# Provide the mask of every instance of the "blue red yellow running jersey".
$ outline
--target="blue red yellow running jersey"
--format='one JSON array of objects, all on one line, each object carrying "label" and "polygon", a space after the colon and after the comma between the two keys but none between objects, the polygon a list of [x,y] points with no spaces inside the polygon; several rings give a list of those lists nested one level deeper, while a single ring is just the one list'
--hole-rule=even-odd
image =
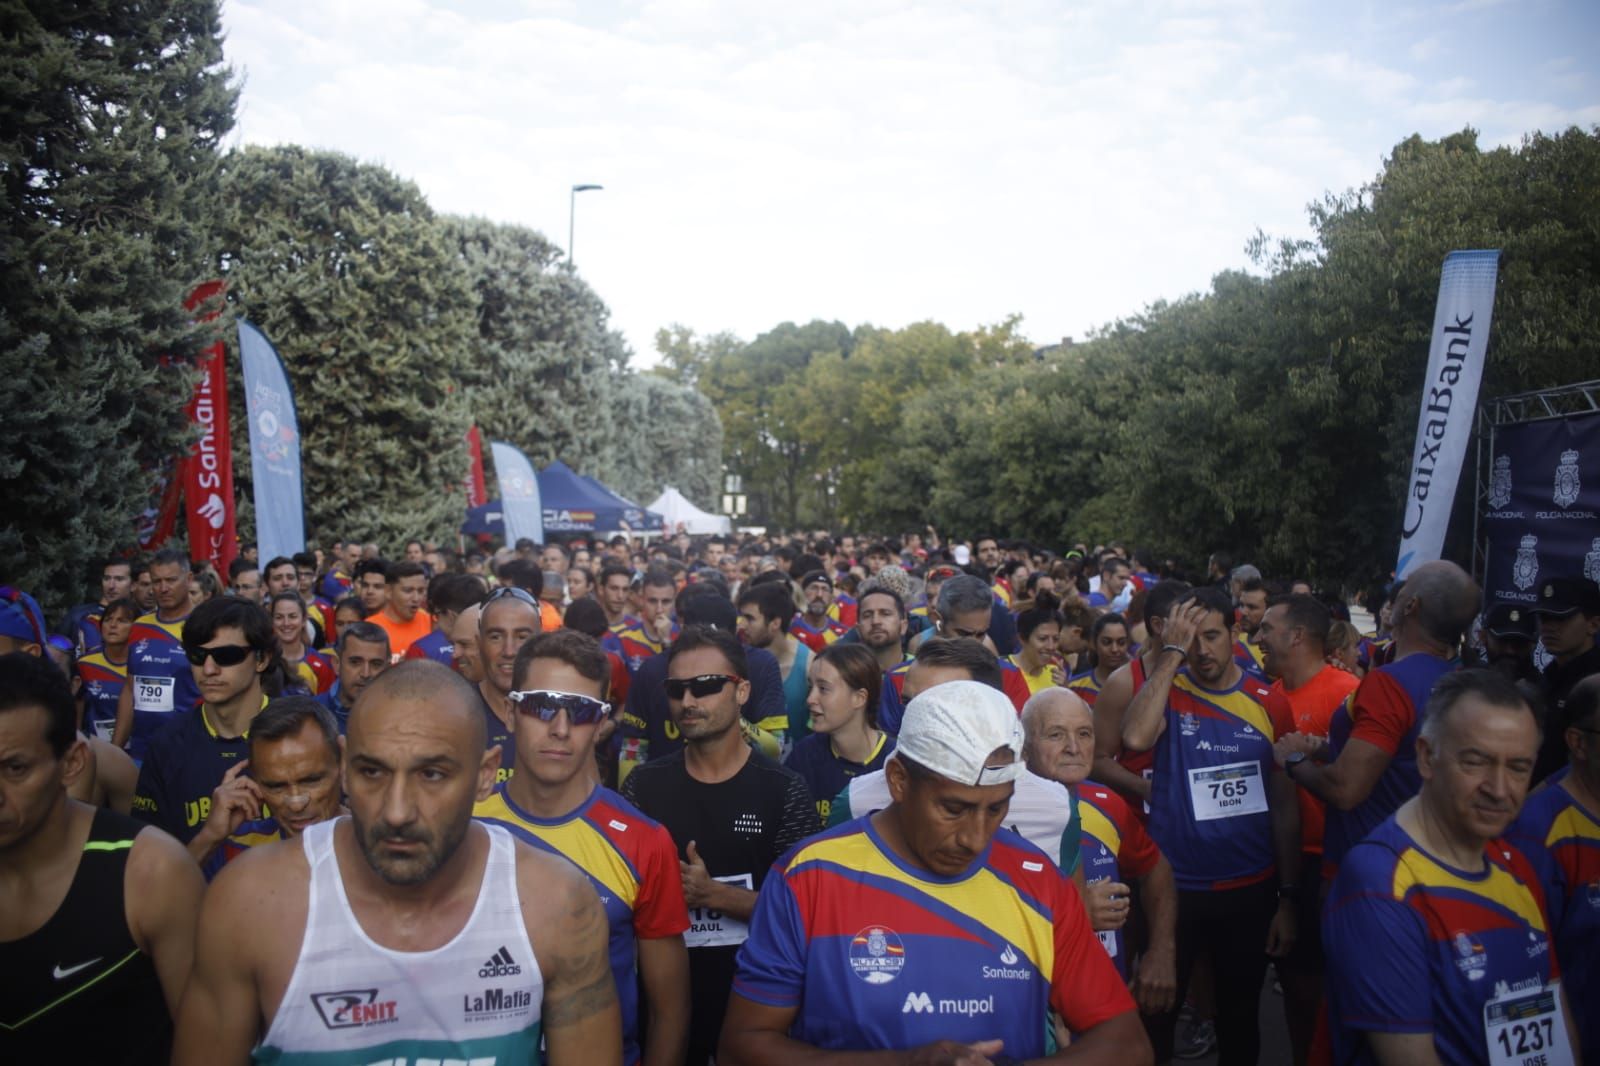
[{"label": "blue red yellow running jersey", "polygon": [[127,748],[135,760],[142,760],[151,738],[167,723],[197,707],[201,698],[182,644],[182,632],[187,616],[170,622],[161,621],[154,611],[136,620],[130,631],[127,671],[127,681],[132,691],[133,725]]},{"label": "blue red yellow running jersey", "polygon": [[[1161,854],[1155,843],[1126,801],[1116,792],[1093,781],[1084,781],[1074,791],[1077,798],[1082,834],[1080,855],[1086,884],[1106,880],[1117,882],[1146,875],[1160,862]],[[1123,929],[1097,931],[1096,935],[1125,981],[1129,977]]]},{"label": "blue red yellow running jersey", "polygon": [[1185,668],[1174,679],[1165,710],[1165,728],[1156,744],[1148,830],[1172,866],[1178,887],[1185,890],[1223,890],[1259,882],[1272,874],[1276,868],[1268,790],[1270,775],[1282,772],[1275,763],[1272,746],[1277,736],[1293,731],[1293,723],[1285,711],[1272,716],[1265,705],[1268,686],[1245,674],[1229,690],[1212,690],[1200,685]]},{"label": "blue red yellow running jersey", "polygon": [[610,927],[609,958],[622,1012],[625,1063],[639,1062],[638,1019],[637,941],[681,935],[689,926],[676,846],[667,830],[610,789],[598,785],[583,804],[561,819],[540,819],[515,804],[503,786],[473,809],[475,818],[502,827],[530,846],[568,859],[588,876],[599,895]]},{"label": "blue red yellow running jersey", "polygon": [[1096,676],[1094,667],[1072,676],[1069,680],[1067,687],[1077,693],[1088,705],[1093,706],[1102,687]]},{"label": "blue red yellow running jersey", "polygon": [[1530,797],[1507,836],[1531,862],[1545,895],[1557,955],[1569,1003],[1573,1009],[1586,1062],[1600,1062],[1600,811],[1590,810],[1559,783],[1551,783]]},{"label": "blue red yellow running jersey", "polygon": [[[1536,1055],[1567,1036],[1559,1024],[1526,1026],[1539,1015],[1547,985],[1559,975],[1542,889],[1530,862],[1509,842],[1495,839],[1486,847],[1484,868],[1473,871],[1458,870],[1425,851],[1391,816],[1345,853],[1325,909],[1322,933],[1327,955],[1327,995],[1336,1063],[1375,1063],[1365,1032],[1431,1033],[1440,1063],[1528,1062],[1514,1055],[1519,1044],[1538,1062],[1566,1061]],[[1512,1049],[1504,1057],[1491,1044]]]},{"label": "blue red yellow running jersey", "polygon": [[1366,674],[1345,705],[1334,712],[1329,728],[1330,757],[1336,760],[1349,740],[1358,739],[1378,747],[1390,756],[1390,760],[1367,798],[1347,812],[1329,804],[1325,812],[1323,878],[1332,878],[1345,852],[1420,790],[1421,782],[1415,750],[1423,709],[1436,681],[1455,668],[1451,663],[1431,655],[1416,653]]},{"label": "blue red yellow running jersey", "polygon": [[806,621],[807,615],[798,612],[790,622],[789,635],[805,644],[815,653],[819,653],[848,633],[851,628],[829,616],[825,615],[821,623],[815,627]]},{"label": "blue red yellow running jersey", "polygon": [[84,709],[83,727],[85,732],[109,741],[112,737],[116,719],[118,702],[127,680],[127,662],[113,663],[102,650],[84,656],[78,660],[76,667]]},{"label": "blue red yellow running jersey", "polygon": [[801,1042],[825,1049],[911,1049],[941,1038],[963,1043],[1000,1038],[1007,1054],[1019,1060],[1044,1055],[1047,1011],[1055,1008],[1073,1031],[1083,1031],[1133,1009],[1130,995],[1095,938],[1075,887],[1042,852],[1003,829],[963,873],[947,879],[917,868],[895,854],[865,817],[804,841],[778,861],[760,891],[747,941],[739,951],[734,993],[759,1004],[798,1010],[789,1034]]}]

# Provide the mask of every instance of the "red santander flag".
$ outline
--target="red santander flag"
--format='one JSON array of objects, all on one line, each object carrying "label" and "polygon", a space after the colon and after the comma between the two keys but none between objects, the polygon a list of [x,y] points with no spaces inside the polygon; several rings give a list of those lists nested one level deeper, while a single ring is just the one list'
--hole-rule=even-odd
[{"label": "red santander flag", "polygon": [[[196,365],[201,375],[186,409],[191,425],[199,431],[199,436],[179,465],[185,503],[184,510],[192,559],[209,562],[225,582],[238,549],[225,364],[226,348],[220,338],[203,351]],[[221,295],[225,285],[218,280],[199,285],[184,303],[189,311]],[[215,319],[220,311],[213,308],[200,316],[200,322]]]}]

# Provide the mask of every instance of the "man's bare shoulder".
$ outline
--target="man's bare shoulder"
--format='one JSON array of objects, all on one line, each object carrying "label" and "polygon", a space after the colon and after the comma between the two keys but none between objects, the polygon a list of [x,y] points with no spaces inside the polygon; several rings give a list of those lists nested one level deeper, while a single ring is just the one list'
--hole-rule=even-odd
[{"label": "man's bare shoulder", "polygon": [[514,838],[517,883],[524,915],[530,917],[543,916],[547,918],[568,913],[572,907],[586,899],[598,900],[598,895],[588,877],[570,860],[542,851]]},{"label": "man's bare shoulder", "polygon": [[[240,919],[238,935],[263,944],[285,941],[285,930],[295,928],[294,921],[303,926],[308,907],[310,870],[301,840],[295,838],[251,848],[229,861],[215,877],[206,893],[205,908],[208,914]],[[288,942],[297,946],[298,938],[291,938]]]}]

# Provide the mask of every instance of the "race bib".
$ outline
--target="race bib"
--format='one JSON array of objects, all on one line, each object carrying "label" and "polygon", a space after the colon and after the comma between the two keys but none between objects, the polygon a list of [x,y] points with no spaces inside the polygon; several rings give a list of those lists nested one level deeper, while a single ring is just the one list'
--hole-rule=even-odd
[{"label": "race bib", "polygon": [[129,680],[133,687],[133,706],[136,711],[147,712],[173,712],[174,702],[176,682],[174,678],[165,676],[135,676]]},{"label": "race bib", "polygon": [[[684,935],[686,946],[690,948],[721,946],[735,946],[743,943],[748,937],[748,923],[716,910],[702,907],[691,907],[689,911],[690,927]],[[753,878],[749,873],[715,877],[714,880],[753,891]]]},{"label": "race bib", "polygon": [[1195,820],[1200,821],[1213,820],[1267,812],[1268,806],[1259,762],[1251,761],[1190,770],[1188,774]]},{"label": "race bib", "polygon": [[1116,930],[1104,930],[1095,932],[1108,956],[1114,959],[1118,955]]},{"label": "race bib", "polygon": [[1490,1066],[1571,1066],[1575,1063],[1556,983],[1542,988],[1505,993],[1487,1002],[1484,1008],[1484,1026]]}]

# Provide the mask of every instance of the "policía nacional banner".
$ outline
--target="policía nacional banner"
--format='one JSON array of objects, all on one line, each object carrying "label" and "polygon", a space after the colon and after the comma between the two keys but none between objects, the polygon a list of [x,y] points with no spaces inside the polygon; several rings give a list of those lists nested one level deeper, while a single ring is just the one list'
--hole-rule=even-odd
[{"label": "polic\u00eda nacional banner", "polygon": [[1402,579],[1417,566],[1440,558],[1474,417],[1489,331],[1497,276],[1498,250],[1452,251],[1444,261],[1407,491],[1395,579]]},{"label": "polic\u00eda nacional banner", "polygon": [[1492,472],[1483,523],[1488,543],[1485,588],[1490,602],[1534,603],[1544,582],[1554,577],[1586,577],[1600,582],[1600,413],[1499,426],[1492,437]]},{"label": "polic\u00eda nacional banner", "polygon": [[501,496],[506,543],[513,546],[523,537],[541,545],[544,540],[543,517],[539,485],[531,464],[525,454],[507,442],[491,441],[491,452]]},{"label": "polic\u00eda nacional banner", "polygon": [[271,343],[256,327],[241,319],[239,325],[241,359],[249,433],[258,554],[263,561],[304,550],[303,498],[300,441],[292,393],[283,364]]}]

